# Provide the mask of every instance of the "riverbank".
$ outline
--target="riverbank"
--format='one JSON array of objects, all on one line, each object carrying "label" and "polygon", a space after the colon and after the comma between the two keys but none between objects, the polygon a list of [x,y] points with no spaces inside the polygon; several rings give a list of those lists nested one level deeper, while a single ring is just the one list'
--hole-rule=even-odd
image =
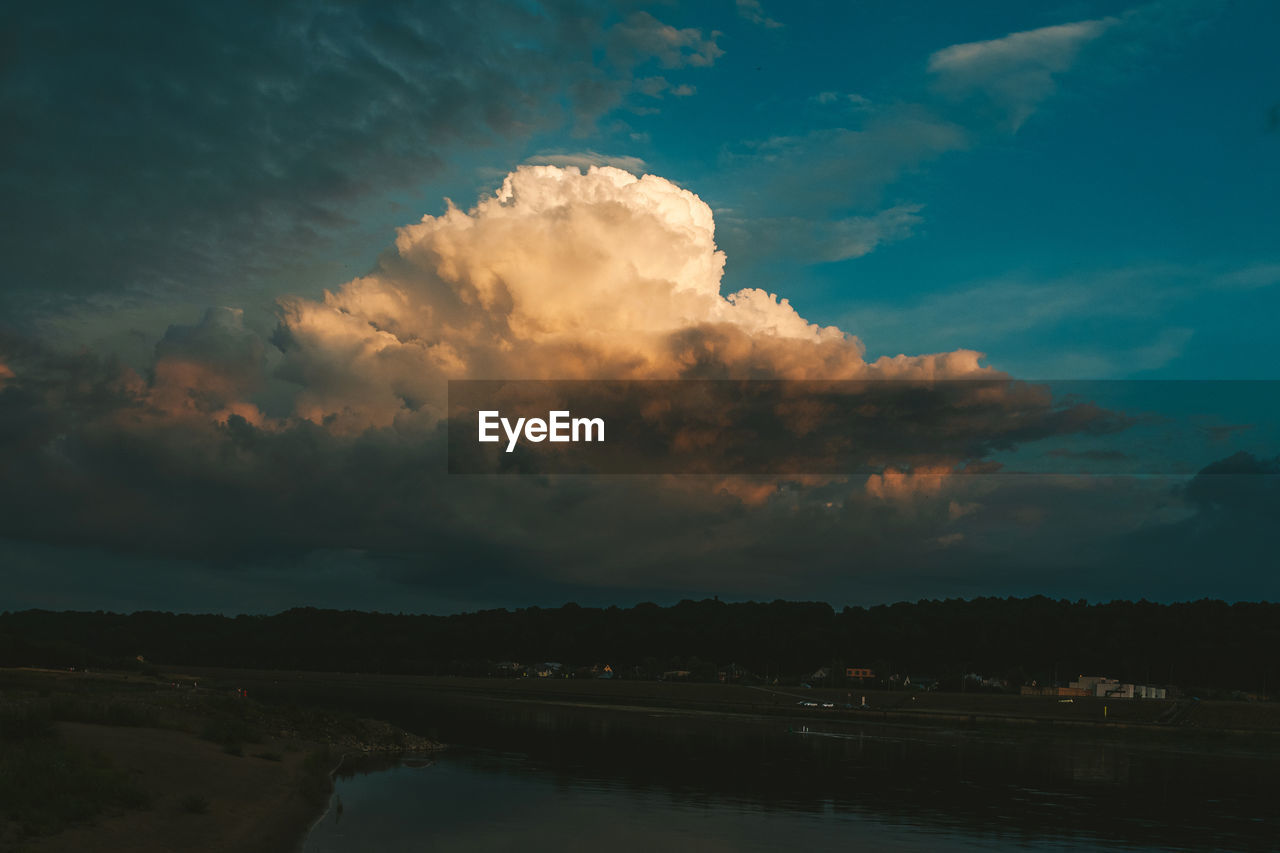
[{"label": "riverbank", "polygon": [[[45,814],[29,826],[20,812],[0,801],[0,848],[46,853],[79,850],[286,850],[296,847],[327,807],[334,770],[344,756],[393,756],[434,751],[440,744],[411,731],[447,739],[463,723],[472,744],[497,748],[527,742],[510,721],[521,720],[562,746],[614,722],[649,739],[716,736],[729,731],[773,731],[903,742],[926,737],[949,743],[1053,743],[1081,745],[1109,743],[1130,753],[1261,756],[1280,754],[1280,708],[1269,703],[1073,700],[988,694],[911,693],[612,680],[472,679],[385,675],[184,668],[182,672],[149,675],[0,669],[0,736],[39,746],[20,772],[33,784],[15,788],[39,803],[75,803],[77,807]],[[46,780],[40,768],[69,757],[74,772]]]},{"label": "riverbank", "polygon": [[[295,849],[328,803],[333,770],[343,755],[412,754],[436,751],[441,745],[383,722],[332,711],[258,703],[243,687],[217,678],[3,669],[0,673],[0,735],[5,748],[0,764],[7,785],[28,798],[12,797],[0,805],[0,849],[48,853],[85,850],[130,851],[206,850],[277,851]],[[75,768],[69,773],[49,772],[53,764]],[[28,754],[34,757],[22,763],[11,759]]]},{"label": "riverbank", "polygon": [[306,751],[295,742],[263,741],[263,752],[248,757],[232,755],[217,745],[180,731],[70,723],[57,726],[64,740],[74,747],[100,755],[128,774],[147,797],[147,808],[109,814],[40,839],[29,839],[18,848],[33,853],[70,853],[74,851],[211,850],[278,851],[292,849],[324,802],[316,796],[324,777],[317,778],[313,751]]}]

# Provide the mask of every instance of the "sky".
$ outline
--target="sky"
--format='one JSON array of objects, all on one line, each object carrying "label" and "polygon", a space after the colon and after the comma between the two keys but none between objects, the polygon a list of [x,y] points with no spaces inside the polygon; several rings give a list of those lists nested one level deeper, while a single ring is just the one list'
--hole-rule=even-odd
[{"label": "sky", "polygon": [[[159,609],[264,612],[300,605],[433,612],[482,607],[784,597],[859,604],[918,598],[1041,593],[1072,598],[1275,598],[1280,592],[1268,522],[1280,510],[1273,329],[1280,306],[1280,64],[1273,43],[1280,12],[1271,2],[771,4],[765,0],[694,4],[480,2],[461,4],[47,4],[18,9],[0,42],[0,189],[7,213],[0,243],[0,608]],[[1002,398],[1004,455],[924,461],[864,478],[454,478],[443,472],[444,383],[459,378],[995,378],[1089,382],[1107,430],[1064,418],[1027,441],[1008,425],[1045,412],[1021,393]],[[1141,449],[1178,460],[1183,476],[1010,477],[993,472],[1034,458],[1129,459]]]}]

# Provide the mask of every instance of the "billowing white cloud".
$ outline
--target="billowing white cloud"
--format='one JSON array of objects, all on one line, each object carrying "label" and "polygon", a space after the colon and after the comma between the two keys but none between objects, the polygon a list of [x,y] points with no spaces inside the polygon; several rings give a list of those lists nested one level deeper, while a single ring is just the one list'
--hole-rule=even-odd
[{"label": "billowing white cloud", "polygon": [[454,207],[399,230],[394,251],[374,271],[317,300],[290,298],[281,301],[282,376],[298,383],[297,414],[347,432],[392,424],[403,418],[438,419],[446,378],[668,378],[703,377],[771,378],[952,377],[984,373],[973,350],[865,362],[862,342],[838,328],[808,323],[785,299],[756,288],[721,295],[725,256],[716,246],[713,212],[697,195],[655,175],[636,176],[614,167],[564,168],[543,165],[518,167],[495,193],[466,212]]},{"label": "billowing white cloud", "polygon": [[936,52],[929,59],[928,70],[934,74],[939,88],[949,94],[964,97],[977,93],[985,95],[1007,112],[1010,124],[1015,131],[1055,89],[1055,76],[1069,69],[1074,63],[1082,47],[1118,22],[1113,17],[1046,27],[1010,34],[998,39],[953,45]]}]

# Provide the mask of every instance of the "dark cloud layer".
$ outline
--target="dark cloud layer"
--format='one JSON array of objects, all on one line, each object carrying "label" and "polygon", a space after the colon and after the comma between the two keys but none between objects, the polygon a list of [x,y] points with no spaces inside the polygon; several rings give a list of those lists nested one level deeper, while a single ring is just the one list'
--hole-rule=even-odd
[{"label": "dark cloud layer", "polygon": [[[188,578],[191,590],[263,588],[281,603],[291,583],[302,600],[336,604],[364,589],[361,605],[392,607],[398,588],[421,608],[570,599],[593,601],[714,594],[736,597],[797,597],[855,601],[996,591],[1132,596],[1158,589],[1267,598],[1277,586],[1262,570],[1266,521],[1276,513],[1277,462],[1240,454],[1210,466],[1183,487],[1164,479],[1083,480],[1076,477],[928,476],[886,475],[870,478],[470,478],[445,475],[442,427],[410,422],[343,435],[306,420],[254,423],[207,395],[223,367],[241,380],[255,346],[231,346],[244,332],[216,313],[199,327],[173,328],[157,348],[156,370],[144,377],[88,354],[62,355],[8,340],[3,348],[15,374],[0,390],[0,538],[108,555],[58,571],[67,578],[141,565],[141,576],[170,578],[163,595],[175,596],[172,578]],[[163,365],[175,362],[207,370],[179,403]],[[358,576],[338,583],[320,567],[336,559]],[[1202,560],[1235,561],[1210,573]],[[140,607],[162,605],[139,590]],[[1062,423],[1052,428],[1074,433],[1081,423]],[[10,594],[29,602],[31,593],[17,588]],[[14,581],[30,575],[16,563]],[[100,578],[85,589],[111,586]]]},{"label": "dark cloud layer", "polygon": [[[90,294],[140,288],[155,291],[267,277],[325,243],[332,231],[349,225],[352,206],[376,195],[411,188],[433,174],[459,145],[473,146],[571,123],[586,126],[627,97],[637,67],[709,66],[720,53],[713,35],[670,27],[651,15],[622,15],[605,4],[480,2],[456,3],[31,4],[7,15],[0,73],[0,196],[8,212],[0,249],[7,262],[0,297],[11,311],[36,303],[50,309]],[[596,54],[607,43],[608,60]]]}]

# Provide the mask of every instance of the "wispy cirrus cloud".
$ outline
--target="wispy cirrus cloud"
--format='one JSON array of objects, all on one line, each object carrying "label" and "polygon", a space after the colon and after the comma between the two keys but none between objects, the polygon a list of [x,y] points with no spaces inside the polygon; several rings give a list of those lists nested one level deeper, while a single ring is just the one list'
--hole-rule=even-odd
[{"label": "wispy cirrus cloud", "polygon": [[801,217],[766,217],[747,220],[730,215],[721,217],[721,233],[726,244],[735,247],[735,255],[749,261],[764,256],[789,259],[806,263],[839,261],[864,256],[882,245],[907,239],[922,221],[922,205],[902,204],[883,209],[871,215],[814,221]]},{"label": "wispy cirrus cloud", "polygon": [[970,134],[962,127],[917,106],[900,106],[867,110],[858,126],[824,128],[797,135],[781,135],[744,144],[724,153],[721,163],[738,192],[731,214],[725,217],[724,246],[734,257],[753,261],[771,256],[813,263],[837,261],[862,256],[882,244],[903,239],[920,223],[923,205],[905,200],[885,205],[885,194],[902,176],[949,152],[966,148]]},{"label": "wispy cirrus cloud", "polygon": [[1114,17],[1058,25],[1009,34],[997,39],[953,45],[931,54],[927,66],[939,91],[950,97],[964,98],[977,95],[988,99],[1004,111],[1011,129],[1016,131],[1035,110],[1038,105],[1056,90],[1056,76],[1071,68],[1084,46],[1118,23]]},{"label": "wispy cirrus cloud", "polygon": [[634,68],[653,58],[663,68],[710,67],[724,52],[717,42],[720,34],[716,30],[706,35],[698,28],[678,28],[663,22],[648,12],[641,11],[634,13],[608,30],[606,37],[606,49],[614,64],[621,68]]},{"label": "wispy cirrus cloud", "polygon": [[889,107],[869,114],[854,127],[828,127],[793,135],[780,135],[747,143],[725,153],[722,164],[731,171],[753,173],[750,185],[781,208],[789,206],[825,212],[834,209],[873,209],[882,200],[884,191],[906,172],[943,154],[966,147],[970,134],[961,126],[915,105]]},{"label": "wispy cirrus cloud", "polygon": [[[926,347],[945,346],[947,341],[983,339],[990,350],[998,353],[1008,342],[1018,340],[1024,359],[1018,366],[1020,373],[1041,376],[1099,378],[1158,369],[1180,357],[1196,332],[1193,326],[1152,319],[1207,295],[1229,296],[1280,285],[1280,268],[1271,262],[1232,267],[1161,265],[1095,270],[1046,279],[1016,274],[925,294],[906,304],[863,305],[843,318],[842,324],[863,336],[874,350],[890,340],[898,346]],[[1096,336],[1074,335],[1070,346],[1051,333],[1083,323],[1096,327],[1105,323],[1124,330],[1109,346],[1098,345]]]},{"label": "wispy cirrus cloud", "polygon": [[783,24],[766,15],[760,0],[735,0],[736,9],[740,17],[754,24],[771,29],[782,28]]},{"label": "wispy cirrus cloud", "polygon": [[[1139,57],[1177,41],[1177,34],[1196,23],[1197,15],[1191,9],[1166,9],[1151,3],[1116,16],[1056,24],[941,48],[926,58],[920,89],[897,100],[828,89],[806,99],[799,109],[808,108],[811,118],[809,130],[749,141],[726,148],[722,161],[743,190],[728,202],[740,218],[759,218],[759,226],[742,230],[750,239],[738,241],[736,232],[727,235],[735,256],[746,257],[766,246],[778,211],[810,220],[814,235],[831,234],[831,244],[810,254],[813,262],[827,262],[852,256],[839,248],[839,230],[830,224],[856,213],[865,217],[883,200],[883,195],[904,177],[927,168],[948,152],[977,148],[1016,131],[1059,90],[1068,72],[1089,69],[1085,85],[1095,85],[1100,67],[1110,74],[1127,74]],[[1105,40],[1092,58],[1086,63],[1086,51]],[[913,203],[910,197],[893,199],[895,207]],[[1123,48],[1114,33],[1124,32]]]}]

